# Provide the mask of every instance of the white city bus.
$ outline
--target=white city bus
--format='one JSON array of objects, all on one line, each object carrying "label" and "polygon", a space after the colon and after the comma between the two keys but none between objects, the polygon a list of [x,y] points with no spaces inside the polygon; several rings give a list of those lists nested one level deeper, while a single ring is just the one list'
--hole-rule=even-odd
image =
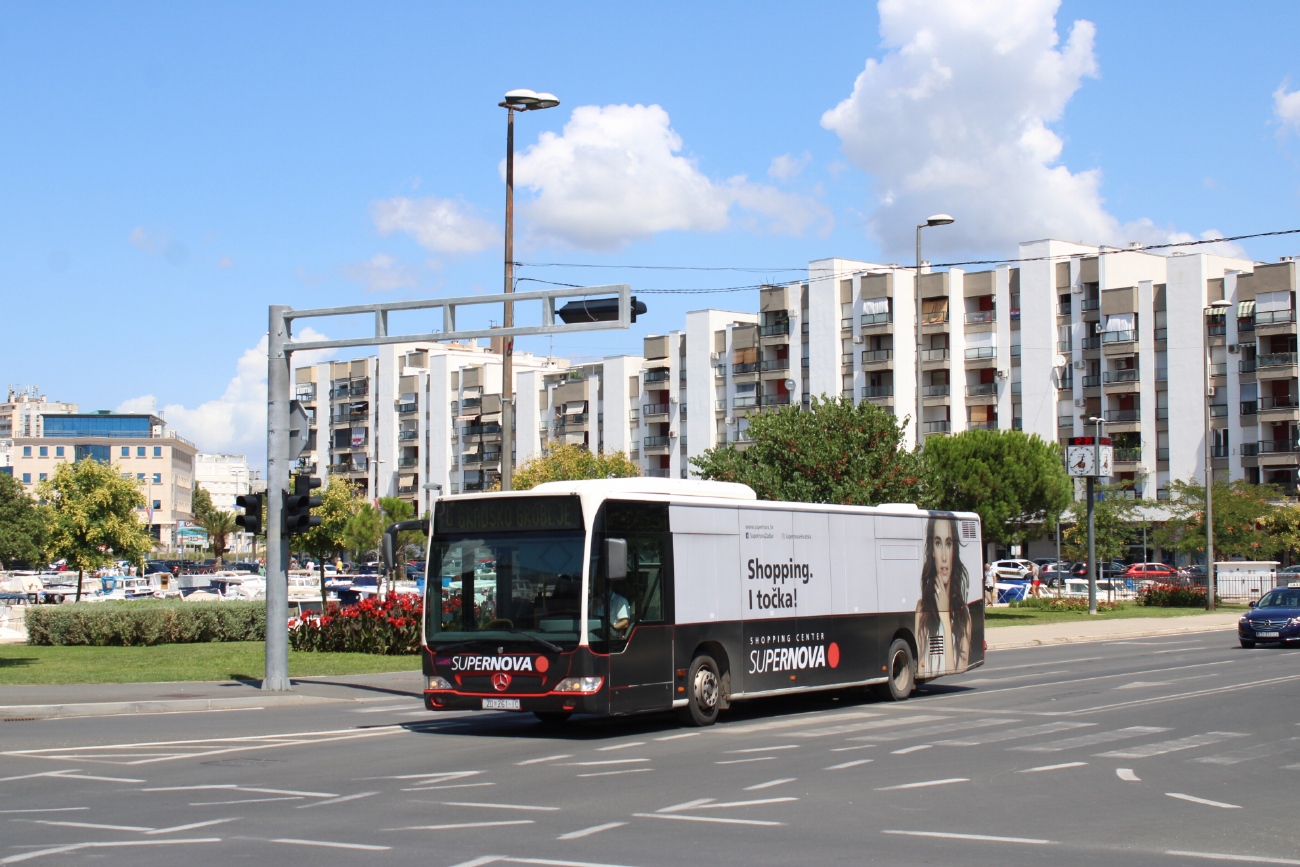
[{"label": "white city bus", "polygon": [[982,545],[979,518],[973,514],[923,511],[910,504],[862,507],[759,501],[746,485],[638,478],[548,483],[528,491],[444,498],[435,505],[427,561],[423,664],[429,710],[501,709],[533,712],[543,720],[559,721],[574,713],[626,714],[674,708],[686,723],[708,725],[732,702],[747,698],[870,685],[896,700],[908,697],[917,682],[968,670],[983,663]]}]

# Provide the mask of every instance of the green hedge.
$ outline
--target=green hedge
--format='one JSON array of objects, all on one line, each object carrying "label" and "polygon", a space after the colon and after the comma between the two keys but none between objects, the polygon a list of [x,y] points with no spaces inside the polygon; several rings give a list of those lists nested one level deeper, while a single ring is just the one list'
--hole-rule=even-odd
[{"label": "green hedge", "polygon": [[29,645],[149,646],[163,644],[238,641],[261,641],[265,639],[266,606],[264,601],[183,602],[179,601],[138,600],[130,601],[31,606],[24,612]]},{"label": "green hedge", "polygon": [[[1160,583],[1149,586],[1140,593],[1139,600],[1142,605],[1157,607],[1184,607],[1207,608],[1207,592],[1206,588],[1184,586],[1166,583]],[[1216,604],[1222,604],[1222,599],[1216,594]]]}]

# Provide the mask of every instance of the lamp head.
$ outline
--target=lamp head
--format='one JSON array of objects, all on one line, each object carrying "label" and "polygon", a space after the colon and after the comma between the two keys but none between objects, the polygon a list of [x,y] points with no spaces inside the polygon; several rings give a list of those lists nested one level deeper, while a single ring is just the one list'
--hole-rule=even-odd
[{"label": "lamp head", "polygon": [[933,226],[949,225],[955,222],[954,218],[947,214],[937,214],[929,217],[924,225],[928,227]]},{"label": "lamp head", "polygon": [[527,89],[516,89],[506,93],[500,105],[516,110],[534,110],[550,108],[558,106],[561,102],[551,93],[540,93]]}]

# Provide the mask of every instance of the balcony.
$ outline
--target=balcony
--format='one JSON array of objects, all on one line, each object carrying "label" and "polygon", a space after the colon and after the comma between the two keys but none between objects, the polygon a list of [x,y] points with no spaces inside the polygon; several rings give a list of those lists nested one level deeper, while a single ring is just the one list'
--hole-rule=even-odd
[{"label": "balcony", "polygon": [[760,362],[733,364],[732,369],[733,374],[742,374],[758,372],[760,368]]},{"label": "balcony", "polygon": [[1139,369],[1124,369],[1122,370],[1108,371],[1103,376],[1103,382],[1107,384],[1130,383],[1136,383],[1140,381]]},{"label": "balcony", "polygon": [[1238,333],[1254,332],[1256,326],[1255,319],[1253,317],[1238,319],[1237,327]]},{"label": "balcony", "polygon": [[880,349],[878,350],[864,350],[861,354],[861,360],[863,364],[881,363],[888,361],[892,358],[892,349]]},{"label": "balcony", "polygon": [[1157,421],[1167,421],[1169,416],[1169,410],[1167,406],[1162,406],[1156,408],[1156,417]]},{"label": "balcony", "polygon": [[1258,443],[1258,454],[1283,454],[1300,452],[1300,441],[1294,440],[1265,440]]},{"label": "balcony", "polygon": [[876,386],[864,386],[861,391],[861,395],[863,399],[869,399],[891,397],[894,395],[893,385],[878,385]]},{"label": "balcony", "polygon": [[1225,459],[1231,456],[1231,450],[1230,446],[1224,445],[1216,445],[1211,447],[1211,457],[1214,459]]},{"label": "balcony", "polygon": [[765,407],[778,407],[790,405],[791,399],[790,393],[786,393],[766,394],[761,396],[761,405]]},{"label": "balcony", "polygon": [[654,416],[669,415],[671,406],[669,403],[643,404],[642,411],[643,416],[647,418]]},{"label": "balcony", "polygon": [[294,398],[296,400],[306,402],[314,401],[316,398],[316,388],[314,384],[309,386],[300,386],[295,389]]},{"label": "balcony", "polygon": [[1212,377],[1222,377],[1227,375],[1227,369],[1228,365],[1225,363],[1215,363],[1209,365],[1209,375]]},{"label": "balcony", "polygon": [[502,451],[484,451],[481,456],[483,464],[496,464],[500,463],[502,456]]},{"label": "balcony", "polygon": [[1057,341],[1056,347],[1058,352],[1063,354],[1072,352],[1073,348],[1072,340],[1063,340],[1061,341]]},{"label": "balcony", "polygon": [[[487,424],[462,426],[459,433],[463,436],[475,436],[491,434],[500,434],[502,429],[500,423],[491,423]],[[398,439],[406,439],[405,435],[408,431],[402,431]],[[414,432],[408,432],[413,435],[409,438],[414,438]]]},{"label": "balcony", "polygon": [[996,396],[997,392],[997,383],[979,383],[965,386],[965,394],[968,396]]},{"label": "balcony", "polygon": [[1058,316],[1069,316],[1072,311],[1072,304],[1067,295],[1067,300],[1058,305]]},{"label": "balcony", "polygon": [[1080,347],[1082,351],[1100,350],[1102,341],[1100,334],[1082,338],[1080,342]]},{"label": "balcony", "polygon": [[1157,448],[1157,461],[1164,462],[1168,462],[1169,460],[1170,451],[1168,447]]},{"label": "balcony", "polygon": [[1073,390],[1074,378],[1072,374],[1060,377],[1057,388],[1061,390]]},{"label": "balcony", "polygon": [[[482,397],[466,397],[460,401],[459,405],[460,411],[478,410],[482,404]],[[476,414],[474,413],[467,413],[468,414]]]},{"label": "balcony", "polygon": [[860,323],[863,328],[890,324],[892,321],[892,313],[888,312],[883,313],[863,314]]},{"label": "balcony", "polygon": [[1157,382],[1168,382],[1168,372],[1167,368],[1157,368],[1155,377]]},{"label": "balcony", "polygon": [[1171,501],[1171,491],[1167,488],[1158,488],[1156,497],[1157,501],[1166,502]]},{"label": "balcony", "polygon": [[1082,299],[1080,303],[1080,310],[1084,313],[1100,311],[1100,299]]},{"label": "balcony", "polygon": [[934,433],[946,433],[950,431],[951,425],[949,421],[945,420],[939,421],[923,422],[923,432],[927,434]]},{"label": "balcony", "polygon": [[1065,428],[1072,428],[1074,423],[1074,417],[1071,415],[1058,415],[1058,427]]},{"label": "balcony", "polygon": [[1095,374],[1093,375],[1084,375],[1081,379],[1083,389],[1100,387],[1101,379],[1100,375]]},{"label": "balcony", "polygon": [[761,361],[759,366],[760,372],[777,371],[782,371],[790,369],[790,360],[787,358],[780,358],[776,359],[770,359]]},{"label": "balcony", "polygon": [[1258,408],[1257,401],[1252,400],[1250,401],[1242,401],[1240,404],[1240,415],[1244,416],[1257,414]]},{"label": "balcony", "polygon": [[996,347],[973,347],[965,349],[965,358],[969,360],[974,359],[991,359],[996,357]]},{"label": "balcony", "polygon": [[1019,344],[1013,344],[1010,349],[1010,354],[1012,358],[1017,358],[1021,357],[1022,346]]},{"label": "balcony", "polygon": [[403,457],[398,459],[398,468],[409,468],[418,466],[419,462],[419,457]]},{"label": "balcony", "polygon": [[1255,373],[1257,369],[1257,363],[1256,359],[1253,358],[1249,359],[1243,359],[1238,362],[1238,369],[1240,374],[1248,374]]},{"label": "balcony", "polygon": [[1282,353],[1274,353],[1259,355],[1256,360],[1257,369],[1265,369],[1289,366],[1295,366],[1297,363],[1297,352],[1284,352]]},{"label": "balcony", "polygon": [[1120,410],[1106,410],[1104,414],[1105,420],[1109,423],[1130,423],[1140,421],[1140,409],[1122,409]]},{"label": "balcony", "polygon": [[947,383],[942,384],[936,384],[923,386],[922,392],[924,397],[940,397],[949,396],[951,392],[951,385]]},{"label": "balcony", "polygon": [[755,395],[747,395],[743,396],[739,395],[733,398],[732,403],[732,408],[744,408],[755,407],[759,405],[759,398]]},{"label": "balcony", "polygon": [[652,436],[643,438],[643,447],[647,450],[654,448],[664,448],[670,446],[671,442],[671,437],[666,435]]},{"label": "balcony", "polygon": [[1103,332],[1100,336],[1102,345],[1106,345],[1119,343],[1132,342],[1136,341],[1136,332],[1131,330],[1113,331]]},{"label": "balcony", "polygon": [[649,383],[662,382],[666,382],[670,380],[670,371],[666,368],[659,368],[645,371],[643,377],[644,382]]},{"label": "balcony", "polygon": [[1141,447],[1130,447],[1126,448],[1116,447],[1113,451],[1113,460],[1117,463],[1128,463],[1139,462],[1141,459],[1142,451]]},{"label": "balcony", "polygon": [[1021,381],[1016,381],[1011,383],[1011,387],[1010,389],[1012,395],[1018,395],[1022,394],[1023,390],[1023,385]]},{"label": "balcony", "polygon": [[1275,396],[1264,396],[1259,399],[1259,412],[1265,412],[1279,410],[1289,410],[1300,408],[1300,400],[1295,396],[1273,397]]},{"label": "balcony", "polygon": [[1168,335],[1168,331],[1167,327],[1154,328],[1154,340],[1158,342],[1161,341],[1167,341]]},{"label": "balcony", "polygon": [[415,441],[418,437],[418,430],[398,430],[398,441]]},{"label": "balcony", "polygon": [[1281,325],[1295,322],[1295,310],[1283,310],[1277,311],[1255,312],[1255,322],[1256,328],[1272,325]]},{"label": "balcony", "polygon": [[996,420],[987,420],[983,421],[969,421],[966,427],[970,430],[984,430],[995,431],[999,429]]},{"label": "balcony", "polygon": [[988,310],[986,311],[974,311],[965,313],[964,321],[966,325],[972,325],[991,324],[996,322],[996,310]]},{"label": "balcony", "polygon": [[671,470],[667,468],[651,468],[644,471],[644,476],[651,478],[670,478]]},{"label": "balcony", "polygon": [[1226,404],[1210,404],[1209,407],[1211,418],[1226,418],[1228,414],[1228,405]]},{"label": "balcony", "polygon": [[937,349],[923,349],[921,352],[921,358],[922,362],[939,362],[948,360],[949,356],[949,349],[945,348]]},{"label": "balcony", "polygon": [[1225,318],[1221,317],[1206,317],[1207,333],[1210,336],[1226,336],[1226,323]]},{"label": "balcony", "polygon": [[398,405],[398,414],[413,414],[418,412],[418,403],[406,403]]},{"label": "balcony", "polygon": [[714,374],[715,378],[725,378],[726,374],[726,365],[717,365],[714,369]]},{"label": "balcony", "polygon": [[763,326],[759,327],[759,337],[764,337],[783,336],[789,334],[789,320],[783,320],[779,322],[771,325]]}]

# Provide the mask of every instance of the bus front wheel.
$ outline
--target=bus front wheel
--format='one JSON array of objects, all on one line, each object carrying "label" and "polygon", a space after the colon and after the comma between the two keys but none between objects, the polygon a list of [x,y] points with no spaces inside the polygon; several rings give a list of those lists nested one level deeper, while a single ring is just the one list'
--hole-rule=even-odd
[{"label": "bus front wheel", "polygon": [[889,678],[886,684],[881,685],[880,697],[895,701],[905,700],[910,696],[916,685],[916,667],[910,647],[906,640],[900,638],[894,640],[890,647],[888,656]]},{"label": "bus front wheel", "polygon": [[703,654],[694,658],[688,670],[687,683],[688,691],[687,706],[678,709],[679,720],[684,724],[695,726],[708,726],[716,721],[721,701],[721,680],[717,664],[711,656]]}]

